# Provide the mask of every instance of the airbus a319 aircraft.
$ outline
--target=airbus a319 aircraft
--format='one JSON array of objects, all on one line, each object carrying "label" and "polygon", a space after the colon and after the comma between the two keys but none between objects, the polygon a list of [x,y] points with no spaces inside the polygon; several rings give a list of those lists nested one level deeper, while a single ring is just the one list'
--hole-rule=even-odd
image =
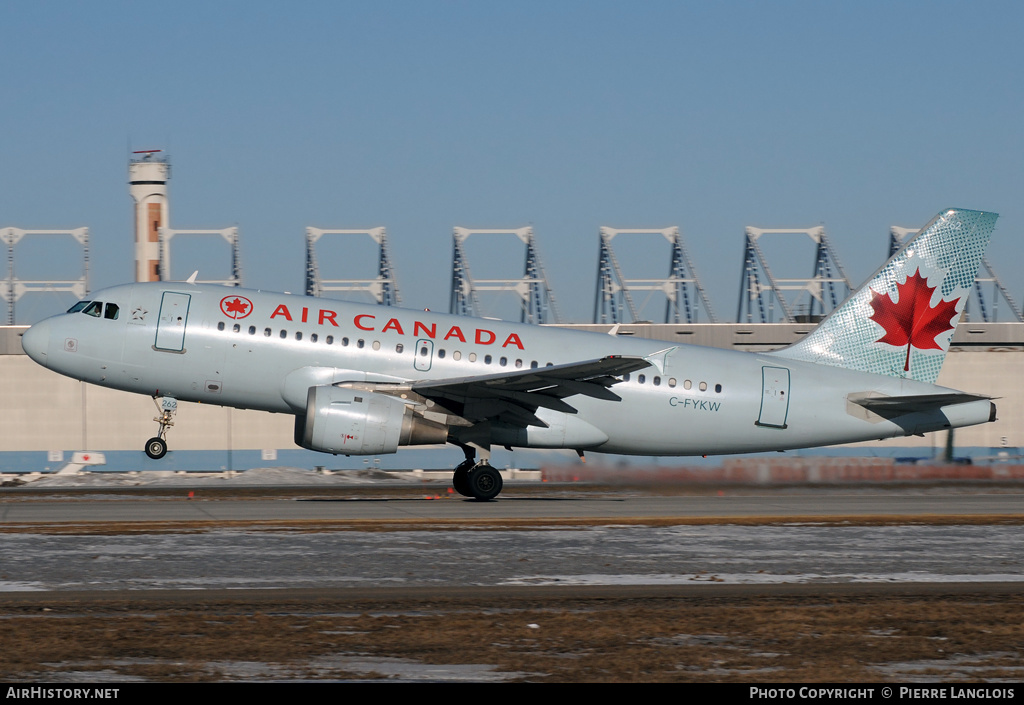
[{"label": "airbus a319 aircraft", "polygon": [[994,421],[996,409],[990,398],[934,385],[997,218],[994,213],[949,208],[937,216],[807,337],[782,350],[760,353],[716,349],[443,314],[200,284],[195,281],[128,284],[100,290],[62,314],[33,325],[23,336],[23,349],[37,363],[77,380],[154,397],[161,411],[158,434],[144,446],[150,458],[162,458],[178,400],[294,414],[294,441],[303,448],[339,455],[393,454],[400,446],[454,443],[463,449],[466,459],[454,470],[453,487],[464,496],[490,501],[502,490],[502,477],[489,463],[491,446],[657,456],[709,455],[785,450],[904,436]]}]

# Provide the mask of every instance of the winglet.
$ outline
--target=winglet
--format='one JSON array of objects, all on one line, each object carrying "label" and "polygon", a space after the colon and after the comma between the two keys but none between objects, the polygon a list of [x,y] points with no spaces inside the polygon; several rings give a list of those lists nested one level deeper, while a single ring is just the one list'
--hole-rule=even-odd
[{"label": "winglet", "polygon": [[678,346],[674,346],[650,354],[642,358],[658,370],[659,374],[664,375],[666,362],[668,356],[678,349]]},{"label": "winglet", "polygon": [[187,283],[191,284],[195,284],[198,274],[198,270],[195,270],[191,276],[187,279]]}]

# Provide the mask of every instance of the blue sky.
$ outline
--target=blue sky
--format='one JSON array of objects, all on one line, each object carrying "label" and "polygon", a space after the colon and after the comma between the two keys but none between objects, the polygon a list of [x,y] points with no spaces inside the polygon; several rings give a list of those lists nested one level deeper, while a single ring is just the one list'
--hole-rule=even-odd
[{"label": "blue sky", "polygon": [[[680,227],[720,320],[736,317],[744,227],[825,227],[850,278],[858,284],[882,264],[890,225],[921,226],[945,206],[963,206],[1001,213],[990,258],[1018,301],[1023,296],[1024,164],[1024,5],[1014,2],[440,2],[96,2],[5,3],[0,8],[4,39],[0,78],[0,228],[91,228],[93,289],[133,277],[127,162],[129,149],[165,148],[172,158],[171,225],[177,228],[241,228],[244,283],[255,288],[303,290],[305,228],[387,228],[405,306],[448,309],[452,228],[534,228],[563,315],[588,322],[593,313],[599,227],[646,228]],[[521,253],[512,240],[478,245],[470,253],[475,275],[516,275]],[[632,277],[663,276],[667,244],[615,241]],[[813,250],[809,242],[793,241],[770,255],[777,276],[810,276]],[[175,250],[175,274],[226,268],[226,250],[209,245]],[[351,251],[364,266],[321,258],[324,275],[362,276],[375,264],[369,247]],[[26,265],[58,268],[62,256],[54,252]]]}]

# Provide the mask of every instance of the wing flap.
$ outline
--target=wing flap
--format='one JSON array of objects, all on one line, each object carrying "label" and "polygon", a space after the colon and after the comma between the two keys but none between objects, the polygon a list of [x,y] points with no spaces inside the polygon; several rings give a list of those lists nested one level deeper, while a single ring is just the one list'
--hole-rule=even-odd
[{"label": "wing flap", "polygon": [[573,414],[577,413],[577,409],[557,397],[542,393],[533,393],[513,391],[498,391],[496,393],[499,398],[507,399],[514,402],[528,406],[542,407],[565,413]]}]

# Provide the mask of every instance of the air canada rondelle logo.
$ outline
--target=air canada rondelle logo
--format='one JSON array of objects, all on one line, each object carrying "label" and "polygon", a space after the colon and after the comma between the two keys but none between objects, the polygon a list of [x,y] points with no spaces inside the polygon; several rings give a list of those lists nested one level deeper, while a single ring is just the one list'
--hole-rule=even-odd
[{"label": "air canada rondelle logo", "polygon": [[223,313],[228,317],[234,319],[241,319],[246,317],[252,312],[253,306],[251,301],[245,297],[237,296],[227,296],[222,299],[220,303],[220,307]]}]

